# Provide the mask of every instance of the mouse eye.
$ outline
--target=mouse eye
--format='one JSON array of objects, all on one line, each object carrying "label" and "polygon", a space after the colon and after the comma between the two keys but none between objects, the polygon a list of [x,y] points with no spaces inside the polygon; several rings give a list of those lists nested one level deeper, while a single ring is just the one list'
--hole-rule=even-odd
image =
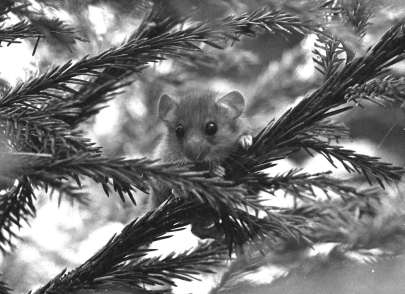
[{"label": "mouse eye", "polygon": [[208,122],[206,125],[205,132],[207,135],[214,135],[217,131],[217,127],[216,123],[212,122]]},{"label": "mouse eye", "polygon": [[176,135],[179,139],[180,138],[184,137],[185,131],[185,130],[182,124],[178,124],[175,129]]}]

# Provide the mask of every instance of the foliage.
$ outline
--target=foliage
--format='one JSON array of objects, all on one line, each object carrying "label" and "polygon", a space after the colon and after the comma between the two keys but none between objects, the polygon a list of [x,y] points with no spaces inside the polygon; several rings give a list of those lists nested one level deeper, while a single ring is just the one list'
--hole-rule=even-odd
[{"label": "foliage", "polygon": [[[365,242],[353,242],[352,235],[339,229],[376,216],[385,195],[380,188],[358,189],[349,181],[331,177],[331,172],[310,173],[296,169],[277,175],[272,174],[271,168],[301,151],[323,155],[335,168],[338,162],[349,172],[361,175],[371,184],[378,183],[382,187],[400,181],[405,169],[382,161],[377,157],[360,154],[338,144],[349,136],[348,128],[331,121],[365,100],[385,107],[404,103],[404,78],[395,74],[390,67],[405,59],[405,22],[395,23],[365,54],[356,56],[354,47],[346,43],[345,35],[337,33],[332,24],[345,29],[355,38],[362,39],[365,35],[375,8],[370,1],[320,1],[321,21],[289,10],[267,6],[255,10],[209,22],[205,22],[166,13],[167,4],[160,1],[139,4],[136,9],[147,10],[140,25],[124,43],[99,53],[53,67],[12,87],[6,88],[0,99],[0,127],[1,133],[0,182],[3,193],[0,197],[0,249],[6,253],[17,236],[16,229],[36,215],[36,189],[52,189],[60,192],[59,202],[65,198],[84,204],[90,200],[81,188],[82,179],[89,178],[101,185],[107,195],[115,191],[124,203],[128,198],[136,204],[134,192],[141,191],[147,193],[158,181],[184,193],[186,199],[176,199],[173,195],[158,208],[132,221],[87,261],[69,272],[65,270],[34,293],[70,293],[86,289],[146,292],[149,287],[160,285],[175,286],[174,279],[190,280],[202,272],[214,272],[213,267],[223,266],[231,257],[237,260],[229,273],[240,268],[238,264],[245,254],[274,251],[306,250],[310,244],[322,242],[342,242],[344,250],[364,248]],[[145,72],[150,64],[170,59],[178,63],[198,64],[205,58],[210,58],[211,50],[225,49],[247,36],[252,37],[268,33],[286,36],[316,34],[317,40],[313,51],[315,63],[323,78],[316,88],[258,132],[248,150],[237,149],[223,164],[226,170],[225,177],[213,176],[202,166],[161,163],[144,157],[132,159],[109,156],[77,127],[87,122]],[[56,39],[70,49],[78,41],[82,41],[74,28],[58,19],[49,19],[44,13],[36,12],[22,0],[0,6],[0,40],[16,46],[23,38],[44,38],[51,41]],[[168,237],[167,233],[175,232],[194,222],[196,216],[207,218],[214,226],[217,240],[187,252],[158,258],[147,257],[151,243]],[[279,190],[294,197],[294,206],[288,209],[262,204],[259,194],[265,192],[275,196]],[[10,13],[22,19],[14,25],[3,25]],[[319,190],[327,197],[324,201],[318,200]],[[392,228],[393,233],[404,233]]]}]

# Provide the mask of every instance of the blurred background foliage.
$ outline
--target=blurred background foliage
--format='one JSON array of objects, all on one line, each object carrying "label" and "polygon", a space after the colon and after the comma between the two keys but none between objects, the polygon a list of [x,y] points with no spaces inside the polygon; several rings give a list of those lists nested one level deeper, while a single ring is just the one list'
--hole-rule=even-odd
[{"label": "blurred background foliage", "polygon": [[[246,38],[223,51],[207,47],[208,55],[194,55],[180,61],[171,59],[153,64],[131,79],[132,84],[112,100],[94,119],[82,126],[97,143],[102,146],[108,155],[124,155],[129,157],[150,156],[162,133],[162,127],[155,115],[156,101],[163,92],[174,93],[179,89],[192,86],[211,88],[223,92],[237,88],[247,99],[246,115],[254,127],[260,128],[320,84],[322,77],[315,69],[312,52],[316,39],[314,35],[304,36],[292,34],[287,37],[268,33],[264,33],[252,38]],[[90,193],[91,200],[88,206],[73,205],[63,201],[58,208],[58,200],[40,196],[37,217],[20,234],[22,238],[12,254],[1,257],[0,270],[15,293],[23,293],[44,283],[66,267],[77,266],[92,254],[126,223],[145,209],[145,195],[138,195],[136,207],[129,203],[122,203],[113,197],[106,198],[99,187],[89,182],[86,188]],[[36,45],[36,39],[23,40],[21,44],[10,47],[3,43],[0,49],[0,77],[3,83],[13,85],[37,72],[42,72],[54,64],[61,64],[70,59],[76,60],[86,55],[92,55],[122,43],[137,28],[150,5],[150,1],[117,0],[37,0],[29,1],[33,10],[31,17],[46,31],[46,24],[39,20],[40,13],[60,19],[78,31],[80,37],[76,39],[62,35],[53,35],[51,28],[47,37],[40,40],[34,56],[31,52]],[[333,267],[312,269],[296,268],[289,279],[278,281],[272,287],[264,286],[253,287],[250,282],[229,293],[378,293],[385,289],[389,293],[405,288],[405,283],[394,283],[402,280],[404,261],[400,259],[385,261],[376,267],[367,265],[347,265],[337,262]],[[338,118],[349,127],[354,140],[343,142],[366,154],[380,156],[400,166],[405,164],[405,113],[403,108],[383,109],[373,104],[365,105]],[[218,0],[155,0],[160,5],[164,5],[168,15],[176,15],[206,22],[232,14],[238,14],[267,5],[291,10],[309,18],[317,14],[313,10],[320,1]],[[364,52],[387,28],[405,15],[404,0],[384,1],[386,9],[376,11],[363,41],[350,44],[356,52]],[[304,167],[310,172],[330,169],[326,162],[302,153],[278,165],[273,172],[285,171],[284,167]],[[257,284],[285,275],[292,266],[273,268],[282,263],[270,255],[266,260],[267,266]],[[205,281],[205,287],[192,289],[185,284],[174,292],[181,293],[207,293],[211,282]],[[403,63],[395,68],[396,75],[405,75],[405,67]],[[189,243],[183,239],[185,248],[197,242],[188,234]],[[398,196],[400,187],[389,192]],[[358,286],[358,280],[364,282],[364,286]],[[258,273],[259,266],[250,273]],[[400,203],[395,209],[402,208]]]}]

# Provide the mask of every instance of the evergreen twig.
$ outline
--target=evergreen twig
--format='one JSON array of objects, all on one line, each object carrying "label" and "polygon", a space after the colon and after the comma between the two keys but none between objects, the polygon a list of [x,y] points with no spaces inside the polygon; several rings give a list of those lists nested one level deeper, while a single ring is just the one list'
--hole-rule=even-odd
[{"label": "evergreen twig", "polygon": [[36,211],[34,201],[36,199],[31,186],[27,178],[22,178],[20,182],[11,188],[5,194],[0,197],[0,249],[3,253],[7,251],[7,247],[14,247],[11,239],[16,237],[15,229],[16,227],[21,228],[22,222],[28,222],[29,217],[34,217]]},{"label": "evergreen twig", "polygon": [[[59,157],[65,157],[80,152],[90,152],[99,153],[100,149],[93,144],[90,140],[82,137],[82,131],[71,131],[68,125],[61,120],[56,119],[52,119],[50,112],[36,113],[23,108],[14,110],[10,109],[0,110],[0,131],[2,136],[9,139],[9,145],[15,150],[26,152],[49,153]],[[52,115],[58,114],[68,116],[69,112],[60,110],[52,113]]]},{"label": "evergreen twig", "polygon": [[[350,62],[340,71],[330,78],[317,90],[286,112],[276,121],[271,123],[256,136],[253,146],[247,151],[241,151],[236,155],[239,159],[237,169],[243,174],[264,169],[273,166],[275,161],[288,155],[298,150],[301,142],[307,140],[307,135],[314,124],[351,108],[340,106],[346,103],[345,94],[349,87],[366,82],[385,71],[388,67],[404,59],[405,55],[405,25],[401,23],[391,28],[365,56],[354,59]],[[387,164],[379,164],[375,170],[372,165],[376,163],[376,158],[362,158],[362,165],[367,164],[370,168],[358,168],[368,177],[374,177],[379,180],[398,180],[403,173],[403,169]],[[351,161],[350,153],[339,155],[341,161]],[[323,150],[327,153],[328,148],[332,151],[337,151],[336,148],[324,146]],[[230,159],[230,167],[235,160]]]},{"label": "evergreen twig", "polygon": [[[201,204],[170,199],[158,208],[133,221],[125,227],[121,233],[115,236],[99,251],[85,263],[68,273],[64,271],[43,287],[34,292],[34,294],[53,293],[67,293],[81,289],[93,289],[102,288],[104,283],[107,283],[110,289],[117,287],[133,287],[140,286],[138,282],[153,284],[162,282],[172,284],[171,278],[188,278],[196,273],[197,268],[199,272],[208,270],[212,266],[217,265],[225,259],[225,248],[219,245],[218,247],[204,246],[193,251],[175,256],[171,255],[165,258],[144,259],[147,252],[152,250],[144,247],[152,242],[167,238],[167,233],[179,230],[189,223],[190,219],[196,210],[205,208]],[[203,256],[206,260],[195,261]],[[263,225],[267,221],[261,221]],[[147,272],[151,274],[146,276]]]},{"label": "evergreen twig", "polygon": [[208,178],[208,171],[190,171],[192,165],[179,167],[175,164],[161,164],[155,161],[144,158],[137,159],[109,158],[85,153],[64,159],[54,160],[50,157],[26,158],[19,158],[19,162],[8,163],[9,168],[2,172],[2,177],[12,179],[21,175],[28,176],[37,182],[52,183],[54,179],[61,179],[70,178],[80,183],[79,175],[86,176],[101,184],[108,195],[110,191],[109,183],[117,191],[123,201],[125,201],[124,193],[128,194],[131,200],[135,202],[132,192],[135,188],[145,192],[149,190],[148,183],[152,184],[156,180],[167,184],[186,193],[204,203],[208,203],[214,208],[219,210],[224,205],[232,207],[240,205],[256,208],[260,208],[256,196],[247,194],[244,188],[218,178]]},{"label": "evergreen twig", "polygon": [[368,197],[363,191],[359,191],[346,182],[349,180],[340,180],[330,177],[331,171],[312,174],[303,172],[299,169],[293,169],[289,171],[272,177],[264,174],[247,177],[243,180],[246,184],[249,187],[266,191],[273,194],[279,190],[283,191],[287,194],[291,195],[298,199],[305,201],[322,201],[325,197],[328,199],[340,199],[344,201],[350,201],[354,199]]},{"label": "evergreen twig", "polygon": [[62,66],[52,68],[46,73],[31,79],[6,93],[0,101],[0,106],[5,107],[22,104],[27,107],[33,107],[38,103],[46,103],[53,99],[62,100],[67,97],[65,93],[78,94],[77,86],[91,85],[94,81],[83,77],[101,77],[107,74],[103,69],[116,69],[134,72],[142,70],[147,63],[158,61],[166,57],[181,57],[181,52],[199,50],[199,43],[204,42],[217,48],[223,48],[229,39],[234,41],[239,40],[240,35],[253,35],[255,31],[261,28],[270,31],[289,33],[294,32],[303,32],[313,28],[301,22],[296,18],[284,12],[268,10],[260,10],[237,17],[229,17],[216,24],[198,24],[182,30],[164,32],[152,38],[137,38],[131,39],[120,47],[108,50],[94,57],[85,57],[76,62],[69,62]]},{"label": "evergreen twig", "polygon": [[41,35],[31,24],[26,21],[21,21],[13,25],[7,27],[3,26],[0,26],[0,42],[5,42],[9,44],[14,43],[19,43],[21,39],[30,38],[37,38],[41,36]]},{"label": "evergreen twig", "polygon": [[371,102],[384,107],[397,105],[403,103],[405,100],[405,77],[396,77],[391,75],[387,75],[382,77],[378,77],[368,81],[362,84],[357,84],[349,88],[346,94],[345,98],[349,101],[353,101],[360,104],[362,100]]},{"label": "evergreen twig", "polygon": [[366,0],[352,0],[348,1],[342,1],[343,3],[340,8],[343,17],[349,25],[354,28],[356,34],[362,38],[365,36],[368,26],[370,22],[370,18],[374,15],[374,12],[378,5],[378,1]]},{"label": "evergreen twig", "polygon": [[375,180],[383,187],[385,182],[395,181],[399,181],[404,171],[402,167],[395,166],[389,163],[381,162],[380,158],[356,153],[355,151],[346,149],[340,146],[331,145],[316,139],[300,141],[301,148],[307,151],[311,154],[309,150],[315,151],[316,153],[321,154],[335,167],[337,167],[333,159],[338,160],[348,172],[353,172],[362,173],[367,179],[370,184]]},{"label": "evergreen twig", "polygon": [[118,283],[122,278],[126,280],[130,283],[136,285],[167,285],[176,286],[174,279],[179,279],[189,281],[195,279],[202,273],[214,273],[213,267],[217,268],[227,260],[229,259],[228,253],[226,247],[216,242],[202,244],[194,249],[181,253],[173,253],[164,257],[146,258],[131,262],[123,266],[119,270],[115,270],[112,276],[106,279],[99,279],[103,283],[114,283],[114,277]]}]

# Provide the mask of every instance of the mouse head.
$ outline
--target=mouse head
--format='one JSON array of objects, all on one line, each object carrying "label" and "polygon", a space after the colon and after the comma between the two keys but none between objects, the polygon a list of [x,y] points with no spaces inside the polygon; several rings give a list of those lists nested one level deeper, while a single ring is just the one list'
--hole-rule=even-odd
[{"label": "mouse head", "polygon": [[227,156],[235,145],[240,134],[240,120],[238,119],[242,113],[244,108],[244,98],[239,92],[233,91],[218,99],[214,92],[191,93],[177,100],[167,95],[161,96],[158,109],[159,117],[165,124],[168,129],[168,144],[178,152],[181,160],[192,161],[209,161],[207,162],[219,161]]}]

